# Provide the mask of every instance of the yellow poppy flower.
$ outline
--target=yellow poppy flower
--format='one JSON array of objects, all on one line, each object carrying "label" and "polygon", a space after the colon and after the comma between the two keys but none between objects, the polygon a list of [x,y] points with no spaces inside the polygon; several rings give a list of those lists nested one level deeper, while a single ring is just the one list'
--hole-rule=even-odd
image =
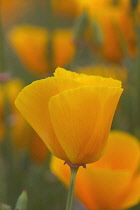
[{"label": "yellow poppy flower", "polygon": [[[77,176],[75,188],[75,194],[78,199],[85,205],[87,209],[91,210],[99,210],[103,209],[114,210],[126,209],[132,207],[140,202],[140,172],[138,171],[139,167],[140,159],[140,147],[138,139],[127,133],[118,131],[111,131],[109,137],[107,146],[104,154],[100,160],[95,163],[88,165],[86,169],[80,168]],[[64,162],[54,157],[53,156],[51,164],[51,169],[54,174],[68,187],[69,183],[70,172],[68,167],[64,167],[63,163]]]},{"label": "yellow poppy flower", "polygon": [[[20,26],[22,27],[17,27],[13,29],[9,35],[9,39],[12,45],[14,50],[16,51],[19,57],[24,64],[28,69],[34,73],[41,75],[45,75],[45,74],[49,73],[49,66],[48,61],[49,57],[48,46],[49,36],[48,31],[43,28],[39,27],[27,26]],[[52,59],[54,69],[58,66],[64,66],[70,62],[74,55],[75,50],[75,46],[72,39],[72,31],[69,29],[65,29],[61,30],[55,30],[52,37],[52,50],[52,54],[53,58]],[[63,52],[62,50],[63,47]]]},{"label": "yellow poppy flower", "polygon": [[84,164],[96,161],[100,158],[106,143],[115,110],[121,94],[123,90],[121,87],[121,82],[110,78],[104,78],[97,76],[90,76],[73,72],[67,71],[61,68],[57,68],[53,77],[48,78],[36,81],[23,89],[16,99],[16,105],[20,112],[42,139],[52,153],[59,158],[72,163],[73,164]]}]

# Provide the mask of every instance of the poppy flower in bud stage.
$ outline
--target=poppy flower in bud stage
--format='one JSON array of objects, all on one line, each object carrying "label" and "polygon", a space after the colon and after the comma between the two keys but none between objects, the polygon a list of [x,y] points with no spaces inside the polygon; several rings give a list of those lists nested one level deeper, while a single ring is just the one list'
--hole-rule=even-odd
[{"label": "poppy flower in bud stage", "polygon": [[[89,210],[100,210],[104,209],[111,210],[117,210],[126,209],[132,207],[140,202],[140,173],[139,169],[140,157],[140,145],[138,139],[127,133],[119,131],[112,131],[109,135],[108,142],[104,154],[100,160],[94,163],[87,165],[86,170],[80,167],[78,172],[75,187],[75,195],[85,206]],[[51,163],[51,170],[68,188],[69,184],[70,171],[68,167],[64,167],[63,161],[53,156]]]},{"label": "poppy flower in bud stage", "polygon": [[18,96],[16,100],[16,105],[17,107],[24,117],[38,134],[52,153],[59,158],[73,164],[84,164],[97,161],[101,156],[105,146],[110,129],[115,110],[123,90],[121,87],[121,82],[110,78],[104,78],[97,76],[90,76],[73,72],[71,72],[61,68],[57,68],[54,74],[54,77],[48,77],[48,78],[36,81],[24,88]]}]

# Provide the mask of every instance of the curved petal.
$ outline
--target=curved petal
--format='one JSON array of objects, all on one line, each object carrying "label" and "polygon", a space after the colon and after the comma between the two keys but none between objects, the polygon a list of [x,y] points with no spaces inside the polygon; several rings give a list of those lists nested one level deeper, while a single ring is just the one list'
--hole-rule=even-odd
[{"label": "curved petal", "polygon": [[71,162],[71,163],[76,164],[90,163],[96,161],[101,155],[102,151],[104,147],[109,133],[112,120],[119,98],[122,92],[121,88],[95,87],[81,87],[71,90],[65,91],[51,98],[49,105],[50,116],[53,128],[59,142],[61,146],[67,155]]},{"label": "curved petal", "polygon": [[115,80],[111,78],[104,78],[100,76],[96,76],[83,74],[79,74],[75,72],[68,71],[62,68],[58,67],[55,71],[54,76],[56,77],[60,77],[73,79],[83,84],[84,85],[88,86],[101,87],[121,87],[121,82],[117,80]]},{"label": "curved petal", "polygon": [[54,76],[57,77],[62,77],[67,78],[74,79],[78,77],[78,73],[70,71],[65,70],[64,68],[59,67],[57,68],[56,69],[54,73]]},{"label": "curved petal", "polygon": [[123,202],[122,209],[126,209],[131,207],[139,203],[140,201],[140,174],[136,177],[135,177],[130,186],[125,196],[125,200]]},{"label": "curved petal", "polygon": [[[77,169],[79,170],[77,174],[75,186],[75,194],[77,198],[81,200],[81,202],[85,204],[85,206],[91,205],[89,204],[92,203],[92,208],[90,209],[94,210],[98,209],[96,204],[95,203],[93,199],[92,194],[89,197],[89,193],[90,193],[88,189],[88,184],[86,189],[85,187],[85,183],[86,184],[84,179],[85,173],[83,173],[87,171],[88,170],[81,168]],[[57,177],[67,188],[69,187],[70,179],[70,169],[68,165],[64,165],[64,162],[61,160],[53,156],[52,157],[50,167],[51,170]]]},{"label": "curved petal", "polygon": [[[76,197],[85,205],[87,209],[97,210],[104,209],[110,209],[115,210],[120,209],[121,203],[122,194],[128,187],[130,182],[131,176],[131,175],[128,171],[122,170],[114,171],[102,169],[94,169],[91,163],[89,166],[88,164],[86,169],[80,167],[76,177],[75,192]],[[67,187],[69,186],[70,172],[69,167],[65,166],[64,165],[62,161],[54,157],[53,156],[51,163],[51,170],[66,186]]]},{"label": "curved petal", "polygon": [[[103,209],[110,209],[115,210],[119,209],[121,200],[122,194],[128,186],[131,178],[131,174],[127,171],[123,170],[124,171],[114,171],[102,169],[94,169],[89,165],[86,170],[80,168],[77,178],[76,183],[75,192],[77,196],[85,205],[88,209],[94,209],[98,210]],[[79,186],[82,185],[83,189],[79,191]]]},{"label": "curved petal", "polygon": [[108,143],[106,147],[105,152],[101,159],[92,166],[97,167],[101,167],[111,169],[128,169],[134,171],[137,169],[139,161],[140,161],[140,145],[138,139],[131,135],[127,133],[119,131],[113,131],[109,133]]},{"label": "curved petal", "polygon": [[75,88],[79,86],[79,84],[73,80],[71,80],[60,78],[49,78],[45,79],[34,82],[23,89],[19,95],[16,100],[16,105],[17,107],[24,117],[38,134],[42,139],[52,153],[58,157],[68,161],[69,160],[66,155],[64,151],[57,140],[51,124],[48,108],[48,104],[51,97],[61,92],[62,91],[67,90],[71,88]]}]

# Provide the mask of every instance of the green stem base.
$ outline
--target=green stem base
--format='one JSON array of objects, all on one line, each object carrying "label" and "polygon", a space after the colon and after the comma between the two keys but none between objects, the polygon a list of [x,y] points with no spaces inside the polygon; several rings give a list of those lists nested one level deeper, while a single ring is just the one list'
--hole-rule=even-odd
[{"label": "green stem base", "polygon": [[71,171],[70,185],[67,199],[66,210],[71,210],[72,208],[73,195],[75,182],[76,178],[76,175],[79,167],[75,168],[70,167]]}]

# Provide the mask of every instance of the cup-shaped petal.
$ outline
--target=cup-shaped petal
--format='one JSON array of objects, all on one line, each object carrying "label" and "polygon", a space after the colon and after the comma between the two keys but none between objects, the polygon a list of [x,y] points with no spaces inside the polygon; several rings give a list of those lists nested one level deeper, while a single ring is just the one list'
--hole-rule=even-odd
[{"label": "cup-shaped petal", "polygon": [[[90,210],[90,209],[95,210],[105,209],[114,210],[121,209],[120,207],[122,204],[122,200],[124,191],[128,188],[131,179],[131,175],[129,171],[123,170],[112,171],[101,168],[93,168],[92,165],[94,164],[87,165],[87,168],[85,169],[81,167],[78,172],[76,180],[75,190],[75,194],[78,199]],[[68,187],[69,187],[70,170],[67,166],[64,166],[62,161],[54,157],[53,157],[51,165],[51,169],[54,174]]]},{"label": "cup-shaped petal", "polygon": [[69,161],[64,151],[60,145],[56,137],[51,124],[48,106],[49,101],[52,96],[57,94],[62,91],[65,90],[77,87],[81,85],[72,80],[60,78],[49,78],[41,80],[35,82],[23,89],[21,93],[19,95],[16,101],[16,105],[24,117],[38,134],[42,139],[52,153],[61,159]]},{"label": "cup-shaped petal", "polygon": [[126,209],[139,203],[140,201],[140,174],[138,174],[132,181],[128,189],[125,194],[125,199],[122,206],[122,209]]},{"label": "cup-shaped petal", "polygon": [[64,69],[58,68],[55,73],[55,77],[51,77],[46,79],[37,81],[23,89],[17,98],[16,105],[25,118],[42,139],[53,154],[63,160],[68,161],[74,164],[84,164],[93,162],[99,159],[102,153],[106,143],[115,110],[123,89],[121,87],[121,82],[110,78],[104,78],[96,76],[89,76],[68,71]]},{"label": "cup-shaped petal", "polygon": [[54,131],[61,146],[64,150],[68,157],[71,163],[75,164],[79,164],[90,163],[98,160],[105,146],[110,129],[111,124],[112,120],[119,98],[121,94],[122,90],[117,88],[99,87],[81,87],[75,89],[64,91],[51,98],[49,104],[50,117]]},{"label": "cup-shaped petal", "polygon": [[[114,210],[124,209],[132,207],[140,202],[140,174],[138,170],[140,157],[140,152],[139,143],[137,139],[131,135],[124,132],[116,131],[112,131],[109,136],[109,140],[105,152],[103,156],[100,160],[95,163],[88,165],[86,169],[80,167],[77,176],[75,188],[75,195],[88,209],[97,210],[103,209]],[[70,171],[68,167],[63,165],[63,161],[57,158],[53,157],[51,163],[51,169],[54,174],[68,187],[69,185]],[[126,162],[128,156],[128,164]]]},{"label": "cup-shaped petal", "polygon": [[103,157],[97,162],[94,165],[94,167],[100,168],[101,167],[113,170],[118,170],[123,169],[130,170],[133,174],[138,167],[138,166],[140,159],[140,145],[136,137],[133,136],[127,133],[119,131],[112,131],[109,136],[107,146],[104,153]]}]

